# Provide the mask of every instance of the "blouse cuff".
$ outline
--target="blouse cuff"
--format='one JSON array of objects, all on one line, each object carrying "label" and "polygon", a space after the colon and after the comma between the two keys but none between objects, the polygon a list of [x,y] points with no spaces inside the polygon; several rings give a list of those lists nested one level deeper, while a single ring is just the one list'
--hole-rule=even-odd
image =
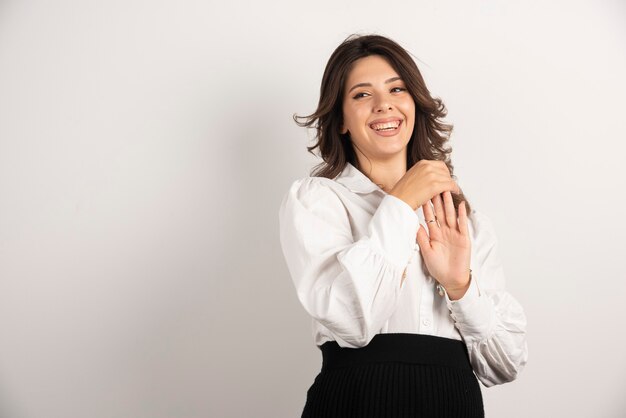
[{"label": "blouse cuff", "polygon": [[416,244],[416,237],[419,224],[419,218],[411,206],[402,200],[392,195],[386,195],[382,200],[378,208],[373,216],[369,225],[369,231],[372,242],[378,244],[378,250],[391,264],[404,268],[412,256],[412,252]]},{"label": "blouse cuff", "polygon": [[460,332],[464,338],[470,337],[476,339],[481,340],[488,337],[491,333],[495,325],[495,309],[490,299],[482,293],[476,280],[472,275],[469,287],[463,297],[457,300],[450,300],[446,292],[445,296],[447,305],[451,312],[451,316]]}]

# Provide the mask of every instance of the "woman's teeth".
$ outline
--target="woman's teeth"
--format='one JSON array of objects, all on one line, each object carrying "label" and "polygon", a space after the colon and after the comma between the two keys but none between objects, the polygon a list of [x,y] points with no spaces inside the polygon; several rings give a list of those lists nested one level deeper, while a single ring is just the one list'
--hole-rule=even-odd
[{"label": "woman's teeth", "polygon": [[400,122],[401,121],[395,121],[393,122],[385,123],[381,124],[377,124],[371,125],[372,129],[377,130],[375,131],[391,130],[395,129],[399,126]]}]

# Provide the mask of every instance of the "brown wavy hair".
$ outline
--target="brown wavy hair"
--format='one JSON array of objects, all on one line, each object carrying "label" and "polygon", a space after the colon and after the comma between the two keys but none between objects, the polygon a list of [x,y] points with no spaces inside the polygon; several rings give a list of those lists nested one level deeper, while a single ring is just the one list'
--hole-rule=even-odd
[{"label": "brown wavy hair", "polygon": [[[318,177],[335,178],[345,167],[348,162],[362,171],[359,166],[349,133],[341,134],[340,130],[343,122],[343,104],[345,82],[356,60],[372,55],[379,55],[386,59],[403,80],[415,103],[415,125],[407,149],[407,169],[422,159],[444,161],[455,181],[454,168],[449,155],[452,151],[447,143],[454,126],[442,120],[447,114],[446,107],[440,98],[432,97],[415,62],[406,50],[394,41],[384,36],[373,34],[365,35],[351,34],[334,51],[328,61],[322,79],[318,106],[313,114],[306,116],[293,115],[294,121],[301,127],[316,129],[316,144],[307,147],[308,152],[315,155],[314,150],[318,147],[322,162],[312,169],[311,175]],[[451,193],[457,210],[461,201],[465,201],[467,213],[471,214],[471,207],[461,190],[461,194]]]}]

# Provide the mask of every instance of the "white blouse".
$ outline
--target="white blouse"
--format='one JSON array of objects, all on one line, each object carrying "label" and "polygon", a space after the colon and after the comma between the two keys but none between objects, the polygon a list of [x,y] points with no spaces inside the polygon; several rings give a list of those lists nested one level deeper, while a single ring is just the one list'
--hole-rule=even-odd
[{"label": "white blouse", "polygon": [[337,178],[308,177],[294,181],[281,203],[279,214],[281,246],[300,302],[312,318],[314,342],[319,346],[332,339],[342,347],[356,348],[366,346],[377,333],[410,333],[434,335],[464,341],[468,350],[471,364],[479,380],[487,387],[513,381],[527,362],[526,319],[522,307],[504,288],[505,277],[497,250],[497,240],[491,221],[481,212],[472,209],[468,224],[472,242],[471,259],[472,278],[466,294],[459,300],[451,301],[446,294],[440,296],[436,289],[437,282],[430,276],[420,256],[416,236],[420,222],[428,231],[421,206],[415,211],[404,201],[386,193],[349,162]]}]

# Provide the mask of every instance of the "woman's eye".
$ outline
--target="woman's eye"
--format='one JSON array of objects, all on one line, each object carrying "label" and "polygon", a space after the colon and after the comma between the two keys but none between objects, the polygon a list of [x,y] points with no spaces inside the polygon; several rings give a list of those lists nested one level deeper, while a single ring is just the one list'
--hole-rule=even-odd
[{"label": "woman's eye", "polygon": [[[353,99],[359,99],[364,97],[369,96],[369,93],[364,92],[360,92],[353,96]],[[391,89],[391,92],[395,93],[396,92],[400,92],[407,91],[407,89],[402,87],[396,87]]]}]

